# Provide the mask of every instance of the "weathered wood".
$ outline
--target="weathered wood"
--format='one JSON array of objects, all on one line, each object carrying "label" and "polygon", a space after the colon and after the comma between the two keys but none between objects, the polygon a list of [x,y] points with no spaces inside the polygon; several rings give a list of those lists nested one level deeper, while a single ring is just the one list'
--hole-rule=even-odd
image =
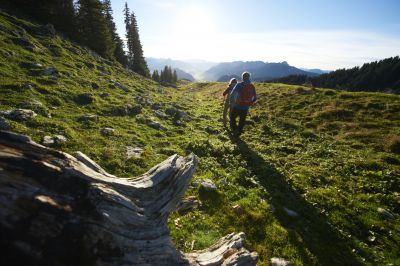
[{"label": "weathered wood", "polygon": [[142,175],[134,178],[118,178],[108,173],[84,154],[77,152],[74,157],[68,154],[52,150],[31,141],[28,137],[0,130],[0,249],[2,253],[2,262],[8,261],[12,265],[193,265],[255,265],[256,256],[243,248],[244,233],[226,236],[210,249],[185,255],[173,246],[166,224],[169,215],[178,205],[196,168],[197,158],[192,154],[186,157],[174,155]]}]

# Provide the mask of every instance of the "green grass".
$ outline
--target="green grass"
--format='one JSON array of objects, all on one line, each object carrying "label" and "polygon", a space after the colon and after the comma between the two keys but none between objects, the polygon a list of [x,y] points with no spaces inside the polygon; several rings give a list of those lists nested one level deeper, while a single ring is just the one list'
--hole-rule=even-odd
[{"label": "green grass", "polygon": [[[161,86],[121,67],[116,63],[92,57],[85,49],[60,37],[46,38],[29,35],[29,29],[38,25],[0,14],[0,74],[0,111],[25,106],[35,110],[39,116],[24,122],[11,121],[11,130],[29,135],[39,143],[45,135],[63,134],[69,141],[53,148],[71,153],[81,150],[111,173],[123,177],[141,174],[173,153],[184,155],[192,151],[201,159],[192,180],[197,181],[207,178],[214,181],[218,188],[218,192],[210,193],[191,186],[186,194],[195,196],[203,202],[199,209],[184,214],[172,213],[168,225],[175,245],[185,252],[210,246],[219,238],[229,233],[242,231],[246,233],[246,248],[260,254],[260,265],[268,265],[270,257],[283,257],[298,265],[400,265],[400,226],[398,222],[400,207],[400,157],[399,153],[400,123],[400,96],[378,93],[356,93],[274,84],[256,84],[259,102],[251,109],[245,131],[240,140],[232,137],[222,126],[222,92],[226,84],[209,82],[197,83],[180,82],[178,89]],[[161,112],[173,107],[187,113],[190,119],[180,126],[175,126],[172,117],[159,119],[150,106],[159,103]],[[57,68],[60,74],[57,79],[41,76],[35,71],[26,67],[29,62]],[[39,47],[39,51],[32,52],[10,42],[23,27],[27,33],[23,36]],[[126,146],[140,146],[144,151],[141,158],[125,158]],[[396,220],[385,219],[377,211],[378,206],[395,213]],[[155,130],[144,123],[149,119],[160,122],[167,130]],[[129,93],[109,84],[111,78],[128,87]],[[101,135],[101,127],[114,127],[115,133],[109,136]],[[240,204],[244,210],[242,215],[236,215],[231,206]],[[85,114],[98,115],[93,121],[81,121]],[[289,217],[283,208],[297,211],[298,217]],[[77,48],[78,54],[68,51],[70,47]],[[30,104],[33,100],[40,101],[42,105]],[[20,86],[29,83],[31,88]],[[136,115],[138,105],[141,113]]]}]

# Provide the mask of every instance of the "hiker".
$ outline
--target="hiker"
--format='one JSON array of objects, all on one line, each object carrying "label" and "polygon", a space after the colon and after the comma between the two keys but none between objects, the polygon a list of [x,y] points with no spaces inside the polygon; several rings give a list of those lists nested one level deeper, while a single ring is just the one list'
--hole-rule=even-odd
[{"label": "hiker", "polygon": [[[230,126],[231,130],[235,135],[239,136],[242,134],[245,122],[249,107],[255,103],[256,99],[256,91],[254,86],[251,82],[250,77],[250,73],[245,71],[242,75],[242,82],[236,84],[232,90],[230,94],[230,107],[231,105],[230,114]],[[239,117],[239,122],[237,126],[236,122],[236,118]]]},{"label": "hiker", "polygon": [[224,127],[226,127],[227,121],[227,117],[228,111],[230,108],[230,104],[229,95],[234,86],[237,84],[237,80],[236,78],[232,78],[230,81],[228,86],[223,93],[224,99],[223,119],[223,123]]}]

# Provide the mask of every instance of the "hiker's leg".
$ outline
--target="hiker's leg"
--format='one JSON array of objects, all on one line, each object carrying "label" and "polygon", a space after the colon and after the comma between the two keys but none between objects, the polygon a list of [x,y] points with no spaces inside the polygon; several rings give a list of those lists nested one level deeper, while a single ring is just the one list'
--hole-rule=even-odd
[{"label": "hiker's leg", "polygon": [[240,111],[238,115],[239,115],[239,119],[238,132],[240,135],[243,131],[243,130],[245,123],[246,118],[248,111],[249,110],[238,110]]},{"label": "hiker's leg", "polygon": [[229,102],[227,98],[224,103],[223,118],[223,123],[224,127],[226,127],[227,121],[227,117],[229,106]]},{"label": "hiker's leg", "polygon": [[236,118],[238,115],[238,109],[234,108],[231,108],[230,113],[230,127],[232,131],[236,130],[237,128],[236,122]]}]

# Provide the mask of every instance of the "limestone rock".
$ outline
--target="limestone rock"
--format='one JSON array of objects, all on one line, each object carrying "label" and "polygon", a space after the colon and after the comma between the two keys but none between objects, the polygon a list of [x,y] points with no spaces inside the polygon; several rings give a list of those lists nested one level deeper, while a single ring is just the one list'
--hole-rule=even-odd
[{"label": "limestone rock", "polygon": [[140,158],[142,153],[143,153],[143,149],[140,148],[135,146],[127,146],[126,148],[127,150],[126,155],[128,159],[133,157],[136,158]]},{"label": "limestone rock", "polygon": [[116,81],[111,79],[110,81],[110,85],[111,84],[120,89],[121,89],[126,92],[130,92],[130,91],[127,87],[120,83]]},{"label": "limestone rock", "polygon": [[91,114],[87,114],[83,115],[83,116],[79,118],[79,121],[87,123],[90,122],[96,122],[100,119],[99,118],[97,115]]},{"label": "limestone rock", "polygon": [[107,127],[103,128],[101,128],[100,131],[102,135],[106,136],[113,135],[115,131],[115,129]]},{"label": "limestone rock", "polygon": [[158,122],[156,121],[150,121],[146,124],[149,126],[155,129],[160,130],[168,130]]},{"label": "limestone rock", "polygon": [[208,191],[212,191],[217,189],[217,188],[213,182],[212,180],[208,179],[203,179],[201,183],[201,187],[206,190]]},{"label": "limestone rock", "polygon": [[42,140],[42,144],[46,146],[51,146],[55,144],[61,144],[67,142],[67,138],[65,136],[61,135],[57,135],[53,136],[44,136]]},{"label": "limestone rock", "polygon": [[7,118],[18,121],[23,121],[28,120],[32,118],[37,116],[37,114],[33,111],[29,109],[17,109],[9,112],[6,116]]},{"label": "limestone rock", "polygon": [[280,258],[275,257],[271,258],[271,265],[274,266],[289,266],[293,264],[289,261],[283,258]]}]

